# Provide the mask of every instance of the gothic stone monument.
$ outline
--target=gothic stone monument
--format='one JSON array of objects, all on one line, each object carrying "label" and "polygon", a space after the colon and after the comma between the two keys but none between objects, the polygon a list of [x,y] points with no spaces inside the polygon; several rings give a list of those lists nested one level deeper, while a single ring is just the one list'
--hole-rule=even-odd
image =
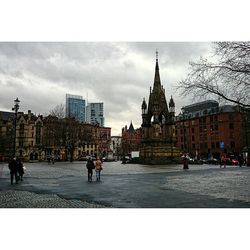
[{"label": "gothic stone monument", "polygon": [[175,114],[175,104],[172,95],[169,104],[169,110],[167,103],[165,95],[165,90],[161,84],[159,71],[158,58],[158,52],[156,52],[156,61],[154,82],[153,89],[150,88],[150,94],[149,96],[148,107],[144,98],[141,106],[142,112],[142,139],[140,149],[140,162],[144,164],[151,164],[155,165],[160,164],[168,164],[180,162],[180,150],[175,146],[176,142],[175,133],[175,124],[174,120]]}]

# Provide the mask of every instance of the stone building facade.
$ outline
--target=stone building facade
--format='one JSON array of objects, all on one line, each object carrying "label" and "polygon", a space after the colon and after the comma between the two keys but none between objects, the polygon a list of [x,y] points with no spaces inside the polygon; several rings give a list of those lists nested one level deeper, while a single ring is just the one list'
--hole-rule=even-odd
[{"label": "stone building facade", "polygon": [[111,142],[110,149],[112,153],[112,155],[115,160],[119,160],[123,154],[122,153],[122,136],[111,136]]},{"label": "stone building facade", "polygon": [[[17,114],[16,135],[15,146],[16,144],[16,155],[24,160],[39,160],[44,158],[43,145],[42,147],[43,127],[43,117],[39,115],[37,116],[35,115],[29,110],[27,114],[20,112]],[[10,112],[5,112],[1,111],[0,114],[0,160],[7,160],[14,154],[13,150],[14,144],[13,140],[14,136],[13,122],[14,118],[14,114]]]},{"label": "stone building facade", "polygon": [[[45,160],[49,157],[53,157],[57,160],[80,160],[89,155],[98,156],[102,156],[106,154],[110,151],[110,140],[111,128],[100,127],[97,125],[77,122],[74,118],[59,118],[50,115],[46,117],[40,115],[36,116],[30,111],[26,114],[20,112],[17,114],[16,135],[16,156],[21,158],[25,161],[40,161]],[[8,112],[0,112],[0,161],[8,160],[12,157],[14,149],[14,113]]]}]

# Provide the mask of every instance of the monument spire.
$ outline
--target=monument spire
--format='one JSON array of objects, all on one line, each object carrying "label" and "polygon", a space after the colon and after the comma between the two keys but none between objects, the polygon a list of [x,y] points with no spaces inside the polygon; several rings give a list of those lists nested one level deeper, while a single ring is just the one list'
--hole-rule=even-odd
[{"label": "monument spire", "polygon": [[156,49],[156,59],[155,74],[154,81],[154,85],[153,89],[161,88],[161,84],[159,71],[158,58],[158,52]]}]

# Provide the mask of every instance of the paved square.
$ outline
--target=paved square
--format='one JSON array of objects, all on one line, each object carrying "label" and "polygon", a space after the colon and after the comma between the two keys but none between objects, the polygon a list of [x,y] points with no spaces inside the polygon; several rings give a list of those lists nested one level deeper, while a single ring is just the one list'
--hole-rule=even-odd
[{"label": "paved square", "polygon": [[237,208],[250,207],[250,167],[227,166],[226,170],[216,165],[190,165],[190,170],[183,170],[181,165],[163,166],[149,166],[126,164],[124,165],[119,162],[105,162],[101,177],[101,182],[95,182],[95,173],[92,183],[87,182],[87,175],[86,162],[58,162],[52,166],[45,163],[24,163],[27,169],[24,177],[24,181],[10,186],[9,173],[7,164],[0,164],[0,207],[11,208],[11,207],[44,208],[101,208],[105,207],[130,208]]}]

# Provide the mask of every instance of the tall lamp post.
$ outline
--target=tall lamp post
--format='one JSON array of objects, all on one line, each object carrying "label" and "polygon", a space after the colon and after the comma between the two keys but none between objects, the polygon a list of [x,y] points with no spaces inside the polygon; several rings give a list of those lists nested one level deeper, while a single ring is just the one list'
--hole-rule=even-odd
[{"label": "tall lamp post", "polygon": [[182,109],[181,116],[182,120],[182,124],[183,136],[183,149],[184,153],[183,151],[184,155],[186,153],[188,153],[187,148],[186,141],[186,137],[185,124],[185,120],[184,122],[185,118],[185,113],[183,107]]},{"label": "tall lamp post", "polygon": [[250,150],[249,141],[250,125],[250,110],[248,109],[246,109],[245,112],[244,117],[245,115],[245,130],[246,136],[245,134],[246,138],[246,150],[247,154],[246,165],[249,166],[250,166]]},{"label": "tall lamp post", "polygon": [[16,155],[16,132],[17,116],[17,112],[18,114],[20,99],[19,101],[17,97],[15,101],[14,99],[14,107],[11,109],[15,112],[14,115],[14,129],[13,144],[13,157],[17,156]]}]

